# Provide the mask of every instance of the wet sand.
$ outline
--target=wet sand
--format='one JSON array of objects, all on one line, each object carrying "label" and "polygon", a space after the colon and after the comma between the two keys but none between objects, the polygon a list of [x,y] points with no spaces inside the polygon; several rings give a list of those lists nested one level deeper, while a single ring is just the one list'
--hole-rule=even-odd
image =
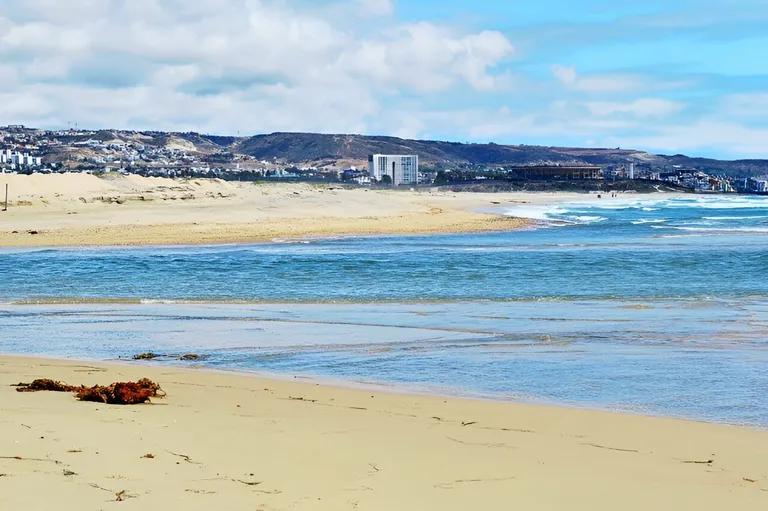
[{"label": "wet sand", "polygon": [[[0,360],[0,509],[181,509],[448,510],[485,509],[723,509],[756,510],[768,507],[768,431],[731,426],[577,409],[394,393],[380,390],[341,388],[304,379],[282,380],[196,369],[169,368],[154,365],[78,362],[3,356]],[[144,376],[157,380],[169,395],[150,404],[125,407],[76,402],[71,395],[58,393],[17,393],[9,384],[45,376],[76,384],[106,383]]]}]

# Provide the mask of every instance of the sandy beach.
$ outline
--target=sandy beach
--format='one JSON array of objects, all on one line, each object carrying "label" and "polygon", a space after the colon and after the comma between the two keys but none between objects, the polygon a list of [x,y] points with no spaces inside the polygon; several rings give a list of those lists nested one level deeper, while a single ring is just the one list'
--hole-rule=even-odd
[{"label": "sandy beach", "polygon": [[[282,380],[196,369],[126,364],[65,361],[0,356],[0,509],[63,509],[260,509],[365,510],[482,509],[764,509],[768,504],[768,432],[731,426],[567,408],[393,393],[362,388],[341,388],[304,379]],[[167,397],[146,405],[118,406],[79,402],[66,393],[17,393],[11,384],[45,376],[76,384],[106,383],[145,376],[154,379],[167,391]]]},{"label": "sandy beach", "polygon": [[134,176],[101,178],[90,175],[0,175],[0,190],[8,181],[11,194],[9,211],[0,215],[0,246],[54,246],[196,244],[270,241],[278,239],[320,236],[383,234],[410,234],[502,230],[516,229],[527,225],[527,220],[480,213],[477,209],[490,206],[492,201],[512,200],[506,197],[489,197],[485,194],[459,194],[343,188],[339,186],[281,183],[253,184],[204,179],[180,180]]},{"label": "sandy beach", "polygon": [[194,244],[256,242],[316,236],[385,234],[417,234],[498,231],[524,228],[531,220],[488,213],[492,208],[596,199],[595,195],[572,193],[465,193],[399,190],[373,190],[326,185],[278,183],[244,183],[205,179],[181,180],[135,176],[98,177],[86,174],[30,175],[0,174],[0,194],[9,184],[9,210],[0,214],[0,246],[66,246]]}]

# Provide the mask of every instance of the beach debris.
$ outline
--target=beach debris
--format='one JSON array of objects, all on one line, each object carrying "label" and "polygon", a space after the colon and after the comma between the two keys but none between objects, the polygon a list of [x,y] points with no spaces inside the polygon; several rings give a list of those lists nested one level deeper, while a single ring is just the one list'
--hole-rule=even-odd
[{"label": "beach debris", "polygon": [[185,461],[192,464],[201,464],[201,463],[193,461],[189,455],[178,453],[168,450],[167,452],[172,455],[182,458]]},{"label": "beach debris", "polygon": [[297,396],[289,396],[288,399],[291,400],[298,401],[302,401],[314,403],[317,402],[317,399],[311,399],[301,396],[295,397]]},{"label": "beach debris", "polygon": [[77,475],[77,473],[73,471],[66,469],[63,470],[63,475],[66,476],[72,476]]},{"label": "beach debris", "polygon": [[144,352],[146,353],[142,353],[133,355],[133,360],[151,360],[160,357],[161,355],[151,352]]},{"label": "beach debris", "polygon": [[467,426],[472,425],[478,423],[475,421],[462,421],[461,424],[463,426]]},{"label": "beach debris", "polygon": [[30,383],[21,383],[14,385],[18,392],[52,391],[57,392],[74,392],[77,399],[81,401],[101,402],[108,404],[136,404],[148,402],[151,397],[165,397],[165,393],[158,384],[146,378],[142,378],[136,382],[115,382],[108,386],[98,385],[91,387],[69,385],[61,382],[49,379],[37,379]]},{"label": "beach debris", "polygon": [[27,458],[17,455],[12,456],[0,456],[0,459],[4,459],[22,461],[48,462],[50,462],[59,465],[63,463],[61,461],[49,458]]},{"label": "beach debris", "polygon": [[151,351],[133,355],[132,358],[134,360],[152,360],[160,358],[174,358],[178,360],[185,361],[195,361],[204,359],[206,356],[194,353],[172,354],[163,354],[152,352]]},{"label": "beach debris", "polygon": [[61,382],[50,379],[36,379],[29,383],[19,383],[11,386],[17,387],[17,392],[32,392],[43,391],[66,392],[73,392],[79,390],[79,387],[68,385]]},{"label": "beach debris", "polygon": [[135,496],[128,493],[127,490],[121,490],[116,492],[107,488],[101,486],[95,483],[91,483],[90,486],[97,489],[113,494],[115,497],[115,501],[120,502],[125,500],[129,498],[135,498]]},{"label": "beach debris", "polygon": [[262,482],[260,481],[247,481],[239,479],[233,479],[233,481],[239,482],[246,485],[251,486],[256,486],[262,484]]},{"label": "beach debris", "polygon": [[150,453],[148,453],[144,455],[143,454],[142,458],[149,459],[153,459],[155,458],[154,454]]},{"label": "beach debris", "polygon": [[709,459],[707,460],[682,460],[682,463],[691,464],[704,464],[709,465],[713,464],[715,460],[713,459]]},{"label": "beach debris", "polygon": [[106,387],[97,385],[89,388],[85,387],[80,388],[75,395],[77,399],[83,401],[102,402],[108,404],[119,404],[123,405],[144,403],[150,401],[150,397],[163,397],[165,394],[157,383],[145,378],[143,378],[135,382],[116,382]]},{"label": "beach debris", "polygon": [[498,482],[509,481],[517,478],[513,476],[511,477],[489,478],[461,479],[448,482],[441,483],[433,485],[434,488],[447,489],[447,490],[454,489],[458,485],[479,483],[492,482]]},{"label": "beach debris", "polygon": [[610,450],[615,451],[633,453],[637,453],[641,451],[633,449],[613,447],[592,443],[584,443],[581,445],[585,445],[597,448]]}]

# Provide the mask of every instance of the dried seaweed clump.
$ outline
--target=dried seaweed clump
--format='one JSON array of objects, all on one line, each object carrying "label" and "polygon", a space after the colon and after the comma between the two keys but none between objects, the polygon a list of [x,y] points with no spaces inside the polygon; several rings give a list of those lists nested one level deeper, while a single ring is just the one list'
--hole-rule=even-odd
[{"label": "dried seaweed clump", "polygon": [[144,352],[146,353],[142,353],[138,354],[132,356],[133,360],[151,360],[160,357],[160,355],[152,352]]},{"label": "dried seaweed clump", "polygon": [[54,391],[59,392],[74,392],[77,399],[83,401],[101,402],[108,404],[136,404],[148,402],[153,397],[165,397],[165,393],[158,384],[146,378],[142,378],[136,382],[115,382],[108,386],[97,385],[92,387],[74,386],[48,379],[37,379],[30,383],[20,383],[16,385],[18,392]]},{"label": "dried seaweed clump", "polygon": [[110,404],[138,404],[150,401],[150,397],[163,397],[165,394],[157,383],[145,378],[143,378],[135,382],[115,382],[108,386],[95,386],[88,388],[84,387],[77,390],[76,395],[77,400],[86,401],[100,402]]},{"label": "dried seaweed clump", "polygon": [[15,385],[17,392],[24,392],[51,391],[58,392],[74,392],[81,388],[65,384],[61,382],[49,379],[36,379],[29,383],[19,383]]}]

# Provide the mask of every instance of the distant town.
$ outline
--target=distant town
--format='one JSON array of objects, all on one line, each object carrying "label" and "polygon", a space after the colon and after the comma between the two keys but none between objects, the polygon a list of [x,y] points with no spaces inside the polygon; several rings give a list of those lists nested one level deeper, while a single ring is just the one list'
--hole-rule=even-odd
[{"label": "distant town", "polygon": [[[276,134],[246,138],[180,133],[69,129],[65,130],[45,130],[16,125],[0,127],[0,172],[25,174],[74,172],[98,174],[114,173],[169,177],[202,177],[246,181],[299,181],[345,183],[358,186],[389,187],[494,187],[547,188],[554,186],[602,189],[615,187],[649,189],[661,187],[699,192],[768,194],[768,170],[760,175],[761,168],[768,166],[764,160],[746,160],[738,162],[722,162],[722,168],[717,168],[718,161],[677,156],[667,157],[629,150],[550,148],[535,146],[509,146],[402,140],[391,137],[367,137],[358,135]],[[419,149],[419,152],[373,152],[391,148]]]}]

